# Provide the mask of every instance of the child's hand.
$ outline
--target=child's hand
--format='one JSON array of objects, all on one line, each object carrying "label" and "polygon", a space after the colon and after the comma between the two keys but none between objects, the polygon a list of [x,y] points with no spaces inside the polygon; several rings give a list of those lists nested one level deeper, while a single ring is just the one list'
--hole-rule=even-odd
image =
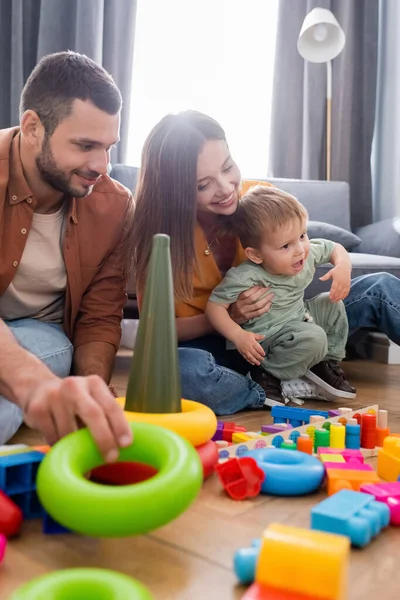
[{"label": "child's hand", "polygon": [[330,299],[334,302],[338,302],[346,298],[349,294],[351,282],[351,267],[346,263],[336,265],[336,266],[328,271],[324,276],[320,277],[320,281],[326,281],[332,278],[332,284],[330,292]]},{"label": "child's hand", "polygon": [[260,361],[265,357],[265,353],[262,347],[257,340],[261,340],[265,337],[260,334],[255,334],[241,329],[232,341],[242,356],[252,365],[260,365]]}]

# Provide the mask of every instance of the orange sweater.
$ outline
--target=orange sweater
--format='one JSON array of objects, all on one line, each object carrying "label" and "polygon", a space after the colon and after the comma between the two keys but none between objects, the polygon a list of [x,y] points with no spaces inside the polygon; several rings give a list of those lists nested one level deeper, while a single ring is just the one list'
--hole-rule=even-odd
[{"label": "orange sweater", "polygon": [[[194,273],[193,286],[193,296],[190,301],[185,302],[179,301],[175,301],[175,313],[176,317],[190,317],[199,315],[203,313],[212,290],[222,281],[223,277],[214,259],[212,252],[207,256],[204,253],[208,243],[203,231],[198,223],[195,229],[195,249],[198,268]],[[246,255],[238,239],[237,241],[237,248],[234,260],[231,266],[236,266],[246,260]],[[242,195],[251,187],[258,184],[265,185],[273,185],[265,181],[245,180],[242,183],[241,193]]]}]

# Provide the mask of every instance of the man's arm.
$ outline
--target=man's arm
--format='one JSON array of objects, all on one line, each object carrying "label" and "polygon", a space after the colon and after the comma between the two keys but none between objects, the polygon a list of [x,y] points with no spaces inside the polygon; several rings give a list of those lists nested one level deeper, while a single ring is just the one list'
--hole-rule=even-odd
[{"label": "man's arm", "polygon": [[75,351],[74,356],[74,373],[81,376],[92,375],[97,375],[103,379],[108,384],[109,384],[115,359],[116,351],[115,346],[106,342],[88,342],[90,343],[80,345]]},{"label": "man's arm", "polygon": [[116,402],[106,384],[96,375],[88,377],[69,377],[62,379],[53,374],[43,362],[20,346],[5,323],[0,319],[0,346],[2,350],[0,361],[0,394],[20,407],[24,415],[24,419],[29,426],[40,431],[50,445],[77,428],[82,423],[88,426],[97,445],[107,461],[112,462],[118,458],[119,448],[127,446],[132,442],[132,433],[120,407]]}]

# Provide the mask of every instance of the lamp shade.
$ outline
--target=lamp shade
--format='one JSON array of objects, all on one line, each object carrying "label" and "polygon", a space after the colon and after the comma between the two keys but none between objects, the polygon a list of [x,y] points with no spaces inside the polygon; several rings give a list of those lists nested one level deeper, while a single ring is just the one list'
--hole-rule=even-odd
[{"label": "lamp shade", "polygon": [[327,9],[319,8],[314,8],[311,12],[307,14],[304,20],[297,43],[298,52],[305,60],[316,63],[320,63],[329,61],[335,58],[343,49],[345,42],[345,35],[338,22],[332,12]]}]

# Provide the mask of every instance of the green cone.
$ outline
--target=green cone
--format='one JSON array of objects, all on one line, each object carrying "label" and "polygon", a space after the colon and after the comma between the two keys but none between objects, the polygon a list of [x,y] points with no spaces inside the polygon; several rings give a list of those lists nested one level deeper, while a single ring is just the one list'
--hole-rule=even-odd
[{"label": "green cone", "polygon": [[158,234],[153,237],[153,244],[147,277],[138,331],[126,395],[125,410],[132,412],[159,413],[176,413],[181,412],[181,392],[178,357],[172,274],[170,254],[170,237],[163,234]]}]

